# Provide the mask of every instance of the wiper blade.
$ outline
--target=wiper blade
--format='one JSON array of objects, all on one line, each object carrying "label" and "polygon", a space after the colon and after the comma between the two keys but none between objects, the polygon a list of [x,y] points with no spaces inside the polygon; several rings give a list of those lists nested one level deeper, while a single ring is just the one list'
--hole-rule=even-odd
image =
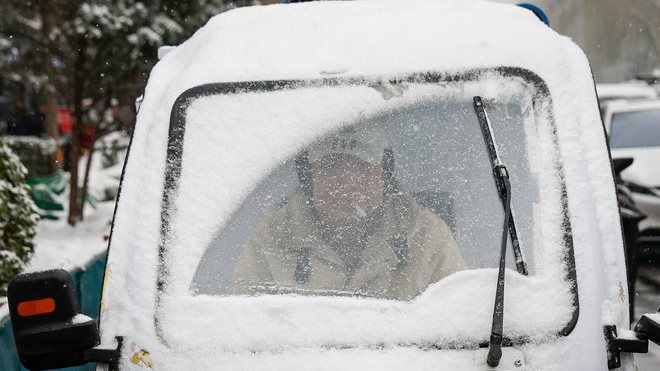
[{"label": "wiper blade", "polygon": [[[476,112],[483,136],[493,168],[493,173],[498,193],[502,202],[502,206],[506,211],[506,192],[505,185],[501,178],[500,174],[498,173],[497,166],[502,164],[495,142],[492,132],[491,125],[484,107],[484,104],[480,95],[473,97],[475,113]],[[518,274],[528,275],[527,263],[518,238],[518,234],[513,215],[510,215],[508,223],[508,229],[510,236]]]},{"label": "wiper blade", "polygon": [[[503,222],[498,276],[488,354],[487,357],[487,364],[492,367],[498,366],[502,356],[503,328],[505,274],[506,262],[507,229],[511,237],[513,243],[515,229],[511,212],[511,189],[508,172],[505,166],[499,157],[490,125],[481,97],[477,96],[473,98],[474,102],[474,108],[479,120],[484,140],[488,149],[492,161],[494,178],[504,207],[504,218]],[[522,267],[526,274],[526,267],[522,259]]]}]

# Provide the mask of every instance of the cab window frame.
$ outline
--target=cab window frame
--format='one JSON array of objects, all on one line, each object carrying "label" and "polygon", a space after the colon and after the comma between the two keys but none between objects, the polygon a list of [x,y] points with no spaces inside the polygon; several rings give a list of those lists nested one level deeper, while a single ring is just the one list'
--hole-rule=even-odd
[{"label": "cab window frame", "polygon": [[[168,135],[164,184],[161,202],[161,212],[160,239],[158,253],[154,324],[157,336],[160,342],[168,346],[160,322],[160,303],[167,294],[167,285],[169,274],[166,263],[171,232],[170,226],[171,214],[178,189],[182,163],[187,109],[195,99],[213,95],[226,95],[257,92],[270,92],[309,87],[324,87],[362,85],[385,82],[394,83],[446,83],[463,81],[467,82],[479,80],[482,76],[495,74],[503,77],[522,80],[535,91],[531,94],[532,104],[535,109],[542,103],[547,105],[549,112],[553,110],[552,97],[545,81],[531,70],[515,67],[499,67],[476,69],[456,74],[427,72],[423,73],[413,73],[396,77],[372,77],[328,78],[301,80],[277,80],[213,83],[197,86],[184,91],[176,100],[171,111]],[[562,239],[566,247],[563,251],[563,259],[566,263],[566,272],[565,279],[569,285],[573,306],[573,311],[570,319],[556,335],[562,337],[568,336],[577,325],[579,314],[578,288],[572,231],[568,208],[568,198],[564,171],[562,163],[558,161],[557,166],[561,189]],[[505,346],[528,343],[529,339],[524,338],[504,339]],[[552,138],[557,140],[557,129],[554,121],[552,117],[547,121],[551,126]]]}]

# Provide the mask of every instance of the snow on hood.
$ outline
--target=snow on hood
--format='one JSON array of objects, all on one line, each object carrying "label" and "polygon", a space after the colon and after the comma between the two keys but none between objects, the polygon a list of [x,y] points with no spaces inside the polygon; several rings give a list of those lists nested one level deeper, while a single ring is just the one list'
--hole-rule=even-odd
[{"label": "snow on hood", "polygon": [[633,163],[621,173],[622,179],[629,181],[645,186],[654,187],[660,187],[660,168],[658,165],[658,160],[660,157],[660,147],[643,147],[639,148],[628,148],[612,149],[612,158],[634,158]]},{"label": "snow on hood", "polygon": [[640,81],[632,81],[632,82],[613,84],[598,84],[597,89],[598,95],[600,100],[617,99],[626,99],[653,98],[657,97],[657,94],[653,88]]},{"label": "snow on hood", "polygon": [[[190,39],[165,56],[152,71],[137,120],[136,129],[126,168],[112,236],[106,280],[107,286],[103,293],[101,327],[103,344],[110,346],[116,336],[126,336],[125,358],[142,349],[152,352],[156,366],[178,369],[176,364],[192,358],[173,358],[171,350],[158,340],[154,324],[161,204],[170,114],[176,98],[189,88],[215,82],[319,78],[331,76],[392,76],[431,71],[443,73],[502,66],[525,68],[539,75],[547,84],[553,101],[561,161],[564,166],[576,257],[580,302],[593,311],[580,322],[597,329],[602,339],[601,320],[623,326],[628,315],[620,295],[625,289],[625,272],[621,274],[622,254],[619,224],[611,172],[591,74],[586,58],[576,45],[544,25],[528,10],[509,5],[478,1],[452,0],[448,1],[414,1],[317,2],[288,5],[257,6],[233,10],[214,17]],[[593,269],[608,273],[607,289],[603,290]],[[249,359],[241,358],[235,368],[250,368]],[[574,342],[574,347],[587,346],[587,338]],[[539,358],[549,358],[546,350]],[[181,363],[179,369],[192,368]]]}]

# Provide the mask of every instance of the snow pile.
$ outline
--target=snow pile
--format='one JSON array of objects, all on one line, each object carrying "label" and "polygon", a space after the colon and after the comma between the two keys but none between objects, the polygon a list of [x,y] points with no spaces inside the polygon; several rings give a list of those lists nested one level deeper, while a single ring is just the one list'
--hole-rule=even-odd
[{"label": "snow pile", "polygon": [[90,317],[86,315],[82,314],[79,313],[74,316],[69,323],[74,325],[77,324],[81,324],[87,322],[92,321],[94,320]]},{"label": "snow pile", "polygon": [[[167,298],[166,311],[162,318],[164,333],[169,344],[179,350],[195,349],[200,352],[221,350],[231,352],[262,350],[272,351],[298,347],[329,346],[389,346],[411,344],[424,346],[437,345],[444,348],[477,348],[479,343],[489,338],[497,269],[461,271],[433,285],[412,302],[404,302],[370,299],[309,297],[279,297],[275,296],[218,298],[208,296]],[[566,287],[555,283],[549,283],[547,279],[527,278],[509,270],[507,274],[507,286],[505,312],[505,333],[512,338],[530,337],[531,341],[546,341],[554,338],[554,333],[546,331],[569,321],[572,314],[571,298]],[[556,310],[548,311],[546,305],[553,305]],[[543,292],[543,297],[531,293]],[[537,304],[541,299],[544,305]]]}]

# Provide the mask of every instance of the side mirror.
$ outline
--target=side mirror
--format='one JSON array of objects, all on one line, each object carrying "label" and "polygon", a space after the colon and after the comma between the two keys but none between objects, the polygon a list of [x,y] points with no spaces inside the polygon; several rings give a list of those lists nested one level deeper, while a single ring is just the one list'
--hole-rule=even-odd
[{"label": "side mirror", "polygon": [[604,332],[607,345],[608,365],[608,369],[614,369],[621,366],[621,352],[636,353],[647,353],[649,340],[660,345],[660,312],[653,314],[643,314],[633,331],[623,330],[617,331],[616,325],[608,325],[604,326]]},{"label": "side mirror", "polygon": [[621,172],[627,168],[634,162],[634,158],[612,158],[612,163],[615,175],[619,176]]},{"label": "side mirror", "polygon": [[86,352],[100,343],[97,325],[95,320],[80,313],[80,308],[72,278],[67,271],[59,269],[41,272],[21,274],[15,277],[8,286],[8,302],[15,343],[21,363],[30,370],[38,370],[67,367],[81,365],[89,361],[86,356]]},{"label": "side mirror", "polygon": [[660,345],[660,312],[653,314],[643,314],[635,327],[634,331],[642,334],[648,339],[659,345]]}]

